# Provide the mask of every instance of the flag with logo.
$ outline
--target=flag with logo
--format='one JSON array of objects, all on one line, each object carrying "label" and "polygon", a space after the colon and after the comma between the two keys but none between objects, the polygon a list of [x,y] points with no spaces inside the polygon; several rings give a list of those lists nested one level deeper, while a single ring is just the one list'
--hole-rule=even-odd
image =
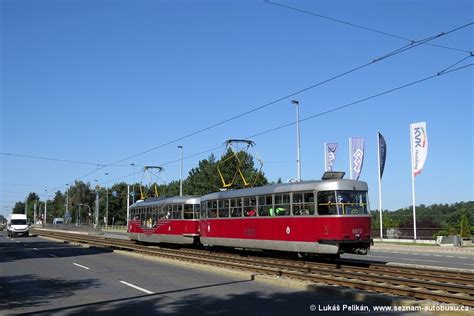
[{"label": "flag with logo", "polygon": [[416,123],[410,124],[410,132],[412,163],[412,170],[414,177],[421,173],[425,163],[427,155],[428,149],[428,141],[426,127],[426,122],[420,122]]},{"label": "flag with logo", "polygon": [[379,159],[379,163],[380,179],[381,179],[383,175],[386,158],[386,154],[387,148],[385,140],[382,134],[380,133],[378,133],[378,137]]},{"label": "flag with logo", "polygon": [[332,171],[333,169],[333,165],[335,161],[336,157],[336,152],[338,145],[338,143],[325,143],[325,171]]},{"label": "flag with logo", "polygon": [[362,170],[364,158],[364,137],[349,137],[350,149],[350,179],[358,180],[360,176]]}]

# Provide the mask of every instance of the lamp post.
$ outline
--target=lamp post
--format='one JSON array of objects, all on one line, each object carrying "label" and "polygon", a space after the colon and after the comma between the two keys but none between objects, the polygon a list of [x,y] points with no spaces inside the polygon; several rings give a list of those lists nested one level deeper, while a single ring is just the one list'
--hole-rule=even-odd
[{"label": "lamp post", "polygon": [[108,226],[108,177],[109,173],[105,173],[106,177],[107,175],[106,190],[106,209],[105,224],[106,230]]},{"label": "lamp post", "polygon": [[296,106],[296,115],[297,119],[296,123],[297,137],[297,180],[300,181],[301,181],[301,168],[300,149],[300,130],[299,123],[300,125],[299,112],[299,101],[295,100],[293,100],[290,102]]},{"label": "lamp post", "polygon": [[131,163],[131,165],[133,168],[133,176],[132,191],[133,191],[132,196],[132,204],[136,203],[135,202],[135,186],[134,188],[135,180],[135,163]]},{"label": "lamp post", "polygon": [[78,208],[78,210],[76,216],[76,226],[80,225],[79,224],[79,217],[81,209],[81,205],[79,203]]},{"label": "lamp post", "polygon": [[95,211],[94,228],[96,228],[99,224],[99,187],[97,183],[98,181],[99,180],[95,179],[96,187],[95,185],[96,194],[95,207]]},{"label": "lamp post", "polygon": [[[69,200],[68,198],[69,184],[66,184],[66,210],[67,217],[70,218],[73,218],[68,215],[70,215],[68,211]],[[71,220],[72,223],[72,219]]]},{"label": "lamp post", "polygon": [[45,207],[44,214],[43,227],[45,227],[47,215],[47,200],[48,196],[47,193],[47,189],[44,190],[46,194],[45,201]]},{"label": "lamp post", "polygon": [[180,166],[180,195],[182,198],[183,194],[183,146],[179,145],[178,148],[181,149]]},{"label": "lamp post", "polygon": [[84,206],[88,207],[89,211],[89,214],[88,212],[89,215],[89,219],[92,213],[91,211],[91,207],[87,204],[81,204],[83,203],[79,204],[79,206]]}]

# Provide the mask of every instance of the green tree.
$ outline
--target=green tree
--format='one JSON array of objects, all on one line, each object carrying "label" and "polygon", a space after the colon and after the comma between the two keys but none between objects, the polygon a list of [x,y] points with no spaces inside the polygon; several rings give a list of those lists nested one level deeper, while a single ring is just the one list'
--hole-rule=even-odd
[{"label": "green tree", "polygon": [[88,205],[92,209],[94,204],[95,196],[94,192],[91,189],[89,183],[85,183],[81,181],[75,181],[75,183],[70,187],[68,192],[69,200],[69,211],[72,218],[72,222],[75,223],[78,221],[84,224],[88,223],[90,219],[88,215],[89,210],[87,206],[83,205]]},{"label": "green tree", "polygon": [[220,181],[217,171],[217,164],[215,156],[211,154],[208,159],[200,160],[197,167],[190,170],[188,177],[186,181],[186,193],[189,194],[203,195],[208,193],[217,191],[221,188]]},{"label": "green tree", "polygon": [[[246,187],[243,177],[249,186],[259,186],[268,184],[268,180],[265,178],[264,174],[255,168],[253,157],[244,151],[237,152],[235,153],[229,148],[217,163],[224,179],[227,184],[232,184],[231,188],[237,189]],[[220,186],[223,186],[222,182]]]},{"label": "green tree", "polygon": [[49,203],[48,204],[47,221],[51,223],[54,218],[63,218],[65,214],[66,197],[60,190],[56,191],[53,200]]},{"label": "green tree", "polygon": [[468,215],[469,214],[465,213],[461,216],[460,227],[460,233],[461,237],[468,238],[471,236],[470,224],[469,221]]},{"label": "green tree", "polygon": [[114,184],[109,190],[109,224],[120,225],[124,225],[126,222],[127,198],[127,184],[124,182],[120,182],[122,183]]}]

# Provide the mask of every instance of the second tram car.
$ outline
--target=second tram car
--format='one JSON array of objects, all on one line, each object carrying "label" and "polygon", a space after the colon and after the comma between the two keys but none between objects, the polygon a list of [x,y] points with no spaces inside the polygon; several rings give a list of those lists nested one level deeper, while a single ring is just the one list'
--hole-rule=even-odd
[{"label": "second tram car", "polygon": [[130,217],[128,225],[128,231],[130,239],[135,241],[155,243],[194,244],[199,243],[199,230],[200,200],[200,196],[184,196],[182,197],[161,197],[138,201],[130,206]]},{"label": "second tram car", "polygon": [[260,249],[315,254],[337,255],[343,253],[351,253],[366,254],[371,244],[371,217],[369,213],[367,184],[361,181],[341,179],[330,179],[318,181],[306,181],[211,193],[201,197],[200,240],[203,245],[212,246],[220,246],[249,249]]}]

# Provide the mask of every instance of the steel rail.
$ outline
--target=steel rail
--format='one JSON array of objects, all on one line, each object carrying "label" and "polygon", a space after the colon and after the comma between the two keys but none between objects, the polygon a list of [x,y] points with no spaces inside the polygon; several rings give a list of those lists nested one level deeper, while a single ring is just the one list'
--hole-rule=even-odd
[{"label": "steel rail", "polygon": [[[462,304],[468,306],[474,306],[474,282],[467,280],[463,284],[445,283],[404,278],[400,276],[377,275],[377,271],[366,268],[362,271],[342,271],[342,269],[332,269],[328,266],[322,267],[318,265],[304,263],[299,265],[288,261],[250,258],[234,256],[211,254],[207,251],[195,252],[174,250],[138,245],[126,240],[113,239],[102,237],[64,233],[52,233],[43,231],[39,234],[70,240],[81,243],[86,243],[100,247],[120,249],[148,255],[164,257],[172,259],[237,269],[242,269],[261,273],[277,275],[304,280],[309,280],[320,283],[343,286],[352,288],[406,296],[421,299],[430,299],[448,303]],[[433,277],[436,271],[430,271]],[[465,274],[459,274],[460,278]],[[471,277],[470,273],[465,275]]]}]

